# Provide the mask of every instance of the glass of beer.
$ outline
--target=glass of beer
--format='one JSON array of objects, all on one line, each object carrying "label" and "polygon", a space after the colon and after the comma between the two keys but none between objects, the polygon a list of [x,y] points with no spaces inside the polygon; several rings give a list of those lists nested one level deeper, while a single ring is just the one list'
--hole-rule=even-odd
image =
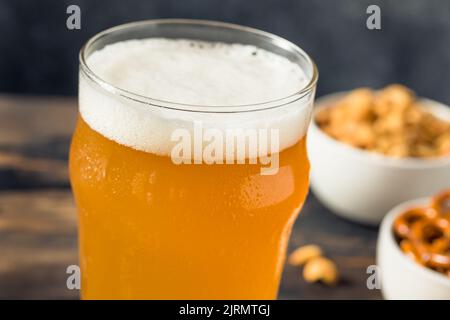
[{"label": "glass of beer", "polygon": [[70,150],[70,178],[78,210],[82,299],[276,299],[291,228],[308,194],[309,166],[305,143],[318,74],[312,59],[296,45],[272,34],[241,26],[217,22],[190,20],[154,20],[127,24],[107,30],[91,38],[80,51],[79,115]]}]

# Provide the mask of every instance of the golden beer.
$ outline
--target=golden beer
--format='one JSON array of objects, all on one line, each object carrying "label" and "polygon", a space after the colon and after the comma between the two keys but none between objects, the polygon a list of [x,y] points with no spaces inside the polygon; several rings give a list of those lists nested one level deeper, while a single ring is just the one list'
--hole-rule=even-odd
[{"label": "golden beer", "polygon": [[[101,99],[88,99],[87,90],[100,91],[104,89],[94,86],[97,79],[84,75],[82,69],[80,79],[80,112],[70,151],[70,175],[79,215],[79,246],[83,299],[276,299],[290,231],[308,192],[309,170],[305,141],[305,131],[314,93],[315,78],[306,95],[300,98],[301,106],[291,105],[291,109],[304,108],[302,123],[297,124],[304,129],[291,143],[283,145],[284,130],[280,136],[282,147],[278,153],[279,167],[275,174],[267,175],[261,174],[262,164],[205,164],[175,164],[170,155],[149,147],[131,146],[105,129],[109,116],[97,122],[90,109],[102,108],[98,105],[105,102],[105,116],[108,111],[108,101],[117,100],[112,92],[104,93]],[[142,118],[132,118],[138,122],[147,116],[147,107],[152,110],[153,106],[130,105],[128,100],[123,100],[123,107],[113,111],[115,107],[111,101],[111,112],[123,112],[124,117],[111,118],[111,128],[121,126],[128,112],[142,112]],[[212,27],[199,22],[169,22],[164,23],[198,25],[205,29]],[[147,134],[142,140],[151,145],[152,139],[162,139],[156,135]],[[241,115],[228,114],[227,123]],[[177,122],[173,117],[165,115],[170,125]],[[264,113],[248,117],[265,117]],[[220,28],[233,28],[228,25],[219,25]],[[128,130],[117,131],[126,136]],[[168,110],[174,114],[184,111]],[[197,115],[193,113],[188,116],[195,119]],[[182,38],[190,37],[183,33]]]}]

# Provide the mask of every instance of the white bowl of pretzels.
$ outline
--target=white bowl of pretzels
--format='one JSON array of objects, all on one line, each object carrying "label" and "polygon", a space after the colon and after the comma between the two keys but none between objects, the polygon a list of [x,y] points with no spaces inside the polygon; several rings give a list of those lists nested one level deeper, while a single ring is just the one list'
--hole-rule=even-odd
[{"label": "white bowl of pretzels", "polygon": [[377,249],[377,260],[382,292],[385,299],[434,299],[445,300],[450,299],[450,189],[430,199],[426,198],[406,202],[391,210],[384,219],[380,228]]},{"label": "white bowl of pretzels", "polygon": [[408,200],[430,195],[450,187],[450,107],[433,100],[418,98],[408,89],[399,85],[393,85],[377,91],[365,88],[343,93],[337,93],[322,97],[317,100],[308,134],[308,153],[311,164],[311,185],[314,193],[322,203],[335,213],[346,218],[363,224],[378,225],[386,213],[394,206]]}]

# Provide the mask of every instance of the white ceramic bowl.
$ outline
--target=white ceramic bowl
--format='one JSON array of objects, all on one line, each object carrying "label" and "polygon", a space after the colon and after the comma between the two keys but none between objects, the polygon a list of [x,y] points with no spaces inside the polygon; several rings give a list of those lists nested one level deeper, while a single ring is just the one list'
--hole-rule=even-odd
[{"label": "white ceramic bowl", "polygon": [[[432,159],[394,158],[373,152],[364,151],[341,142],[329,136],[318,127],[313,118],[308,133],[308,152],[311,165],[311,184],[314,194],[329,208],[337,214],[360,223],[375,225],[379,224],[386,212],[396,205],[407,200],[430,195],[450,187],[450,157],[445,157]],[[424,106],[431,112],[439,117],[450,121],[450,108],[435,101],[422,99]],[[345,93],[338,93],[321,98],[317,100],[313,115],[320,109],[330,107],[330,103]]]},{"label": "white ceramic bowl", "polygon": [[381,279],[381,288],[384,298],[389,299],[418,299],[422,300],[435,299],[450,299],[450,278],[437,272],[420,265],[404,254],[399,247],[394,237],[392,227],[395,218],[409,207],[424,205],[429,203],[429,199],[424,198],[406,202],[392,209],[384,218],[379,232],[377,247],[377,264],[379,268]]}]

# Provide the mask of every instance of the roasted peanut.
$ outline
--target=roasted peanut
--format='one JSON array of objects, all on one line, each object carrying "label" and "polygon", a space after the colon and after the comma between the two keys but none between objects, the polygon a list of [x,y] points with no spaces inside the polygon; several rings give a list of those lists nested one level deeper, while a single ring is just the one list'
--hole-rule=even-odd
[{"label": "roasted peanut", "polygon": [[325,133],[338,140],[358,148],[381,153],[394,157],[433,157],[450,155],[450,122],[437,118],[426,110],[416,99],[414,93],[404,86],[395,84],[376,92],[366,88],[357,89],[350,92],[336,102],[333,106],[321,110],[316,117],[316,122]]},{"label": "roasted peanut", "polygon": [[371,89],[365,88],[361,88],[352,91],[344,98],[342,102],[345,106],[347,112],[347,116],[354,121],[359,121],[368,120],[372,113],[372,106],[374,94]]},{"label": "roasted peanut", "polygon": [[320,281],[328,285],[333,285],[337,283],[338,277],[337,267],[336,267],[335,263],[328,259],[323,257],[317,257],[308,261],[305,265],[303,272],[303,276],[306,281],[310,283]]},{"label": "roasted peanut", "polygon": [[436,142],[437,142],[437,146],[441,155],[450,155],[450,132],[447,133],[439,137]]},{"label": "roasted peanut", "polygon": [[386,87],[378,93],[378,99],[387,104],[392,108],[399,110],[404,110],[414,102],[414,96],[413,92],[406,87],[402,85],[398,84],[394,84]]},{"label": "roasted peanut", "polygon": [[300,247],[291,253],[288,259],[288,263],[291,265],[295,266],[299,266],[303,265],[309,260],[319,256],[323,253],[322,252],[319,246],[315,245],[306,245],[301,247]]}]

